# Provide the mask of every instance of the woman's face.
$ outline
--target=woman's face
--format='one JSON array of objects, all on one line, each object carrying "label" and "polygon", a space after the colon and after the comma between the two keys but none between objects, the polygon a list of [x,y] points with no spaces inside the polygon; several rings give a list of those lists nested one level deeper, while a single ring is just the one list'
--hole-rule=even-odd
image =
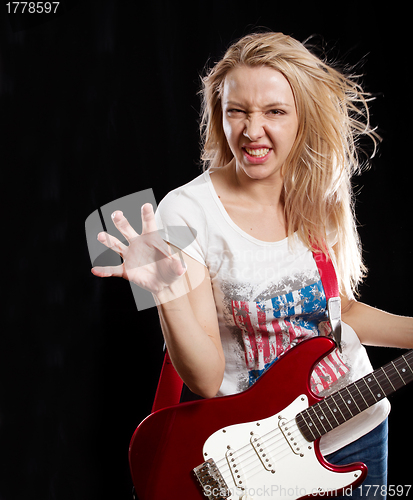
[{"label": "woman's face", "polygon": [[230,71],[225,78],[222,96],[223,128],[230,148],[236,160],[237,171],[242,170],[251,179],[281,178],[281,169],[293,146],[298,131],[298,120],[294,97],[289,83],[281,73],[267,66],[254,67],[240,66]]}]

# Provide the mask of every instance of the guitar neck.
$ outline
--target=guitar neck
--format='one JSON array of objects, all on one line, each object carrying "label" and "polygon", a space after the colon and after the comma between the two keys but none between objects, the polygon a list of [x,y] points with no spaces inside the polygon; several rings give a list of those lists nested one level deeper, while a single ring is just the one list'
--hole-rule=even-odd
[{"label": "guitar neck", "polygon": [[311,442],[319,438],[326,433],[344,423],[413,380],[413,350],[412,350],[355,382],[325,398],[321,401],[299,413],[296,417],[297,425],[307,441]]}]

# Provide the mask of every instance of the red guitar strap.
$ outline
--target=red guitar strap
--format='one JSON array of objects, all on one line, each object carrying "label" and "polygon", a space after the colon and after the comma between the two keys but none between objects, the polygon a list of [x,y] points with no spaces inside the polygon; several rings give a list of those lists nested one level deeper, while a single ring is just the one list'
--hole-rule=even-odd
[{"label": "red guitar strap", "polygon": [[319,273],[323,286],[326,298],[328,315],[329,320],[333,336],[338,348],[341,352],[341,301],[338,281],[335,269],[331,258],[326,256],[321,250],[313,252],[314,259],[317,265]]},{"label": "red guitar strap", "polygon": [[[327,304],[328,315],[334,338],[338,347],[341,352],[341,305],[338,282],[334,266],[331,259],[326,257],[322,251],[312,252],[316,263],[325,293]],[[176,371],[174,367],[167,351],[166,351],[154,401],[152,409],[152,413],[163,408],[175,405],[179,403],[183,386],[183,382]]]},{"label": "red guitar strap", "polygon": [[152,413],[163,408],[175,405],[179,403],[183,386],[183,382],[176,371],[169,356],[168,352],[166,349],[162,368],[157,388],[152,409]]}]

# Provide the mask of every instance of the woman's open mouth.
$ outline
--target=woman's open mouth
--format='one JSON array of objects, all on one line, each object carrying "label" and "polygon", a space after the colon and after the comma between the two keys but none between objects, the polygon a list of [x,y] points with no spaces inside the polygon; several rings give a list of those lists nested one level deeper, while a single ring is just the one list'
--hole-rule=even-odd
[{"label": "woman's open mouth", "polygon": [[257,148],[243,147],[244,155],[247,159],[249,161],[253,163],[261,163],[261,162],[266,160],[272,150],[269,148],[265,147],[261,148]]}]

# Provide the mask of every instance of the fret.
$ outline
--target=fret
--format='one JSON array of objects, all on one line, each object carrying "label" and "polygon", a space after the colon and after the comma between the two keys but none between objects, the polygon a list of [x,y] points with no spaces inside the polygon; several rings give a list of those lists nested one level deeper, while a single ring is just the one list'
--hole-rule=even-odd
[{"label": "fret", "polygon": [[312,441],[314,437],[313,435],[309,435],[310,431],[304,417],[304,413],[307,410],[303,410],[303,411],[297,414],[296,417],[296,423],[301,432],[307,441]]},{"label": "fret", "polygon": [[307,409],[305,409],[296,416],[296,422],[300,430],[304,436],[306,440],[310,442],[315,440],[318,437],[313,433],[312,426],[312,422],[307,422],[307,418],[309,418]]},{"label": "fret", "polygon": [[331,428],[332,429],[340,425],[339,422],[335,416],[334,413],[329,406],[328,402],[330,398],[325,398],[324,400],[319,403],[320,408],[324,406],[323,412]]},{"label": "fret", "polygon": [[[352,385],[350,385],[342,390],[342,392],[345,397],[348,406],[350,404],[349,408],[352,412],[355,411],[354,415],[355,415],[361,412],[361,410],[357,403],[357,399],[353,397],[353,396],[350,391],[351,391]],[[354,408],[354,404],[355,406],[357,408]]]},{"label": "fret", "polygon": [[398,369],[397,368],[396,364],[392,362],[390,362],[390,363],[383,367],[383,371],[386,376],[386,378],[387,376],[392,387],[392,392],[397,391],[395,390],[399,389],[405,385],[405,382]]},{"label": "fret", "polygon": [[403,378],[400,374],[397,368],[393,362],[393,360],[391,363],[394,369],[400,378],[403,384],[406,385],[406,383]]},{"label": "fret", "polygon": [[329,420],[331,421],[333,427],[338,427],[336,426],[340,425],[346,421],[345,417],[344,416],[341,411],[339,406],[333,398],[334,394],[324,399],[324,401],[334,419],[334,421]]},{"label": "fret", "polygon": [[388,381],[383,372],[383,369],[378,370],[372,374],[379,388],[380,389],[376,392],[376,396],[378,400],[382,399],[385,396],[393,392],[391,386]]},{"label": "fret", "polygon": [[360,379],[353,384],[356,388],[360,394],[366,406],[365,410],[366,409],[372,405],[371,401],[370,403],[372,395],[374,397],[370,390],[368,386],[363,379]]},{"label": "fret", "polygon": [[375,395],[378,402],[381,398],[383,398],[386,393],[382,386],[379,382],[377,377],[375,376],[375,372],[374,372],[371,374],[378,387],[378,390],[376,389]]},{"label": "fret", "polygon": [[386,372],[383,368],[383,372],[387,379],[389,383],[392,388],[393,391],[397,390],[396,389],[392,383],[390,379],[386,373]]},{"label": "fret", "polygon": [[304,410],[296,416],[297,425],[307,441],[313,441],[355,416],[413,380],[413,350],[412,350],[344,388],[332,394],[316,404]]},{"label": "fret", "polygon": [[[338,392],[338,393],[342,399],[347,410],[351,416],[350,419],[351,417],[360,412],[353,413],[352,410],[352,406],[351,406],[353,402],[351,396],[348,391],[349,390],[344,389]],[[347,392],[347,395],[344,393]],[[350,399],[349,397],[350,395]]]},{"label": "fret", "polygon": [[349,411],[345,407],[345,405],[339,403],[343,401],[343,400],[340,396],[340,392],[336,392],[331,395],[331,397],[335,403],[339,411],[338,415],[342,417],[343,421],[342,423],[343,423],[348,420],[352,416]]},{"label": "fret", "polygon": [[[325,411],[327,408],[323,409],[322,404],[325,400],[324,400],[314,407],[314,411],[317,413],[318,412],[320,413],[319,418],[322,424],[323,428],[327,430],[325,431],[327,432],[335,427],[331,424],[330,420]],[[326,429],[326,425],[330,428]]]},{"label": "fret", "polygon": [[370,406],[379,401],[376,397],[375,393],[380,393],[373,387],[372,386],[374,382],[373,379],[371,375],[369,375],[361,379],[364,383],[369,391],[371,395],[369,398],[370,402]]},{"label": "fret", "polygon": [[391,362],[383,368],[383,369],[386,374],[390,379],[392,385],[393,391],[397,390],[406,385],[405,377],[405,373],[407,373],[407,368],[403,365],[405,364],[402,358],[398,358],[395,362]]},{"label": "fret", "polygon": [[[327,432],[327,431],[324,426],[317,413],[315,407],[318,407],[318,405],[314,405],[314,406],[309,407],[307,412],[314,425],[317,432],[320,436]],[[312,415],[309,415],[311,411]]]},{"label": "fret", "polygon": [[349,386],[347,388],[355,403],[359,412],[361,412],[368,408],[369,406],[363,396],[361,392],[358,388],[355,382]]},{"label": "fret", "polygon": [[[413,374],[413,371],[410,365],[407,361],[404,355],[402,355],[402,357],[405,362],[405,363],[412,374]],[[410,353],[408,354],[411,354],[411,350]],[[403,373],[403,368],[402,371]],[[409,382],[411,379],[410,377],[410,379]]]},{"label": "fret", "polygon": [[[366,399],[369,403],[369,407],[370,406],[376,402],[376,399],[374,395],[369,386],[364,378],[362,379],[358,380],[359,384],[364,384],[364,386],[362,386],[362,391],[364,388],[364,394],[365,392]],[[374,402],[371,400],[374,399]]]}]

